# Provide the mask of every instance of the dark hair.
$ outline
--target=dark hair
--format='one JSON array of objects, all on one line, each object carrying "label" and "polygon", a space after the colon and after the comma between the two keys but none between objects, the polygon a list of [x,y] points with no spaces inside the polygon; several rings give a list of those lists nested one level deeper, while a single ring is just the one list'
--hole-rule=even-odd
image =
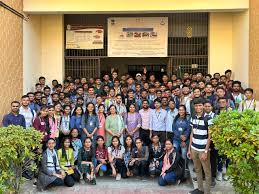
[{"label": "dark hair", "polygon": [[200,98],[194,98],[193,101],[194,106],[195,105],[200,104],[204,104],[204,99],[199,97]]},{"label": "dark hair", "polygon": [[222,87],[220,86],[219,85],[216,89],[216,91],[220,89],[224,91],[226,90]]},{"label": "dark hair", "polygon": [[69,135],[72,140],[72,132],[75,130],[77,130],[78,134],[78,138],[80,136],[79,131],[77,128],[72,128]]},{"label": "dark hair", "polygon": [[61,157],[63,158],[63,156],[66,160],[67,162],[68,160],[68,159],[65,148],[64,143],[67,139],[68,140],[70,141],[70,146],[69,147],[73,149],[72,144],[71,146],[71,141],[69,137],[64,137],[62,141],[61,148],[62,149],[62,153]]},{"label": "dark hair", "polygon": [[232,83],[232,87],[236,84],[238,84],[241,88],[241,82],[239,81],[233,81]]},{"label": "dark hair", "polygon": [[245,92],[249,91],[250,92],[253,94],[254,92],[252,88],[247,88],[243,91]]},{"label": "dark hair", "polygon": [[[178,111],[180,107],[184,108],[185,112],[184,120],[185,118],[186,120],[187,115],[186,106],[184,105],[179,105]],[[173,122],[173,125],[175,125],[176,121],[180,118],[180,114],[178,113],[175,118]]]},{"label": "dark hair", "polygon": [[205,100],[204,104],[205,104],[209,103],[212,107],[213,105],[213,103],[209,100]]},{"label": "dark hair", "polygon": [[41,77],[40,75],[39,80],[44,79],[45,81],[46,78],[42,76]]},{"label": "dark hair", "polygon": [[28,92],[27,95],[28,96],[31,94],[36,95],[32,92]]},{"label": "dark hair", "polygon": [[11,105],[15,103],[20,105],[20,102],[16,101],[12,101],[11,104]]},{"label": "dark hair", "polygon": [[55,142],[57,141],[53,138],[49,138],[46,143],[47,143],[51,140],[53,140]]},{"label": "dark hair", "polygon": [[79,108],[80,108],[82,112],[81,115],[82,116],[84,112],[82,107],[77,105],[77,107],[76,105],[73,112],[73,116],[77,115],[76,114],[76,110]]},{"label": "dark hair", "polygon": [[87,109],[89,105],[93,105],[94,108],[92,114],[95,115],[96,115],[95,109],[95,105],[91,102],[89,102],[89,104],[88,102],[86,106],[85,117],[85,122],[87,123],[89,115],[89,113],[88,109]]},{"label": "dark hair", "polygon": [[145,101],[149,104],[149,101],[147,99],[143,99],[142,101],[142,105]]},{"label": "dark hair", "polygon": [[113,144],[112,144],[114,139],[117,139],[119,143],[118,147],[122,146],[121,145],[121,144],[120,140],[118,136],[113,136],[111,140],[110,148],[111,147],[115,148],[114,147]]},{"label": "dark hair", "polygon": [[124,147],[126,151],[128,148],[129,148],[126,142],[126,139],[129,138],[132,140],[132,143],[131,146],[130,150],[131,152],[135,145],[134,144],[134,142],[133,137],[131,135],[127,135],[124,140]]},{"label": "dark hair", "polygon": [[105,148],[105,144],[104,137],[100,135],[99,134],[96,138],[96,149],[98,146],[97,142],[100,138],[101,139],[104,141],[103,148]]},{"label": "dark hair", "polygon": [[225,97],[221,97],[217,100],[219,101],[220,100],[226,100],[227,102],[227,98]]},{"label": "dark hair", "polygon": [[23,95],[21,98],[21,99],[28,98],[29,98],[28,95]]},{"label": "dark hair", "polygon": [[155,103],[157,102],[161,104],[161,100],[157,98],[157,99],[154,100],[154,104]]},{"label": "dark hair", "polygon": [[108,110],[108,114],[110,114],[110,111],[111,107],[114,107],[117,115],[117,109],[115,105],[113,104],[109,106]]},{"label": "dark hair", "polygon": [[52,89],[48,86],[45,86],[43,90],[50,89],[48,90]]},{"label": "dark hair", "polygon": [[225,74],[230,73],[232,73],[232,70],[229,69],[225,71]]},{"label": "dark hair", "polygon": [[173,146],[173,138],[171,139],[166,139],[165,142],[165,144],[168,140]]}]

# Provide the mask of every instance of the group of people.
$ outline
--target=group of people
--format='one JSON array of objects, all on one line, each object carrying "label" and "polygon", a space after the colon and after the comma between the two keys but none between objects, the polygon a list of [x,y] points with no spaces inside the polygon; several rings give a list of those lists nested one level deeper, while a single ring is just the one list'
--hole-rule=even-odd
[{"label": "group of people", "polygon": [[[162,186],[170,184],[177,184],[185,178],[188,170],[187,164],[191,159],[194,164],[194,170],[197,176],[198,188],[190,192],[191,194],[210,193],[210,188],[216,184],[215,178],[219,181],[228,180],[226,170],[230,161],[224,156],[219,155],[210,138],[209,128],[213,124],[213,119],[223,111],[237,111],[241,112],[247,109],[258,111],[258,104],[253,97],[253,89],[249,88],[243,89],[240,81],[230,79],[233,71],[227,70],[223,76],[218,73],[204,75],[200,73],[194,74],[184,73],[182,77],[163,75],[161,80],[157,80],[155,75],[146,71],[136,74],[135,79],[128,74],[122,75],[119,80],[117,71],[113,69],[111,73],[104,74],[103,78],[73,78],[68,75],[62,85],[56,80],[52,80],[52,86],[47,86],[45,77],[40,77],[38,82],[35,86],[35,90],[21,97],[21,101],[12,101],[11,106],[11,112],[3,117],[3,126],[14,125],[20,125],[25,128],[32,127],[43,133],[42,144],[42,160],[39,165],[39,171],[37,175],[37,185],[40,190],[45,189],[51,185],[65,185],[71,187],[76,182],[82,179],[91,184],[96,184],[96,177],[110,174],[118,180],[134,176],[142,178],[146,176],[158,177],[158,184]],[[203,187],[203,176],[205,176],[205,187]]]}]

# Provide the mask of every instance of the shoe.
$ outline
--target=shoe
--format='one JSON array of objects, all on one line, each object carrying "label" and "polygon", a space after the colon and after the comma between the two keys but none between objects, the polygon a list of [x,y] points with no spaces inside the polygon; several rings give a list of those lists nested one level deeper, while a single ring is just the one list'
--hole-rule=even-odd
[{"label": "shoe", "polygon": [[222,181],[222,172],[218,172],[216,178],[218,181]]},{"label": "shoe", "polygon": [[[197,182],[197,177],[194,177],[193,180],[195,182]],[[203,180],[205,180],[205,177],[203,177]]]},{"label": "shoe", "polygon": [[213,189],[216,185],[216,182],[215,177],[213,177],[211,182],[211,186]]},{"label": "shoe", "polygon": [[103,171],[99,171],[99,175],[100,177],[104,176],[104,172]]},{"label": "shoe", "polygon": [[116,181],[122,180],[121,179],[121,174],[119,172],[116,176]]},{"label": "shoe", "polygon": [[226,174],[223,175],[223,180],[226,181],[230,180],[229,179],[229,176]]},{"label": "shoe", "polygon": [[33,178],[33,176],[29,173],[26,171],[23,173],[22,172],[22,177],[23,177],[27,180],[32,180]]},{"label": "shoe", "polygon": [[93,185],[96,185],[96,179],[94,177],[94,179],[89,182]]},{"label": "shoe", "polygon": [[192,191],[187,194],[204,194],[204,192],[198,189],[196,189]]}]

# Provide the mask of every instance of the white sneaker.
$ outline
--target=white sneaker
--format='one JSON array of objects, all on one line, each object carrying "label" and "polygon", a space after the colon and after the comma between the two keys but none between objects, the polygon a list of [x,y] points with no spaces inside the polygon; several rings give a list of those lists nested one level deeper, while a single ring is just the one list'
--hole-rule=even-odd
[{"label": "white sneaker", "polygon": [[222,181],[222,172],[217,172],[217,174],[216,178],[218,181]]},{"label": "white sneaker", "polygon": [[226,174],[223,175],[223,180],[226,181],[230,180],[229,179],[229,176]]},{"label": "white sneaker", "polygon": [[226,170],[226,165],[224,164],[222,169],[222,173],[225,174],[226,174],[227,168]]},{"label": "white sneaker", "polygon": [[122,180],[121,179],[121,174],[119,172],[116,176],[116,181]]}]

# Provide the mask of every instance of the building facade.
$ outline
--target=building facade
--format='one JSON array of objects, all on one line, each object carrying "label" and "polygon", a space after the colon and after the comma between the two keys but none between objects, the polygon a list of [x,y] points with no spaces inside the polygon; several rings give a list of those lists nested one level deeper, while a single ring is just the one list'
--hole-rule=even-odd
[{"label": "building facade", "polygon": [[[21,94],[32,90],[39,76],[45,76],[49,85],[54,78],[61,82],[68,73],[76,76],[99,75],[113,66],[124,71],[137,72],[142,64],[149,65],[152,70],[164,68],[169,74],[173,72],[178,74],[185,71],[211,73],[217,72],[222,73],[227,69],[233,69],[233,78],[242,81],[245,87],[249,86],[254,88],[258,98],[259,88],[258,82],[259,64],[258,45],[259,35],[259,17],[258,13],[259,7],[259,2],[255,0],[197,0],[192,2],[188,0],[165,0],[161,2],[156,0],[142,1],[132,1],[126,0],[119,2],[115,0],[105,0],[95,1],[77,0],[73,1],[65,0],[61,3],[57,0],[22,0],[5,0],[3,2],[28,16],[28,21],[23,21],[5,9],[0,8],[0,15],[6,19],[0,21],[4,30],[0,31],[1,49],[6,52],[1,53],[1,86],[6,93],[1,93],[2,102],[1,107],[1,114],[7,110],[12,99],[17,99]],[[125,57],[116,58],[108,57],[107,52],[108,43],[107,38],[107,21],[108,17],[168,17],[168,56],[164,57],[124,58]],[[67,25],[104,26],[104,49],[88,51],[69,50],[65,48],[66,30]],[[191,28],[191,36],[187,35]]]}]

